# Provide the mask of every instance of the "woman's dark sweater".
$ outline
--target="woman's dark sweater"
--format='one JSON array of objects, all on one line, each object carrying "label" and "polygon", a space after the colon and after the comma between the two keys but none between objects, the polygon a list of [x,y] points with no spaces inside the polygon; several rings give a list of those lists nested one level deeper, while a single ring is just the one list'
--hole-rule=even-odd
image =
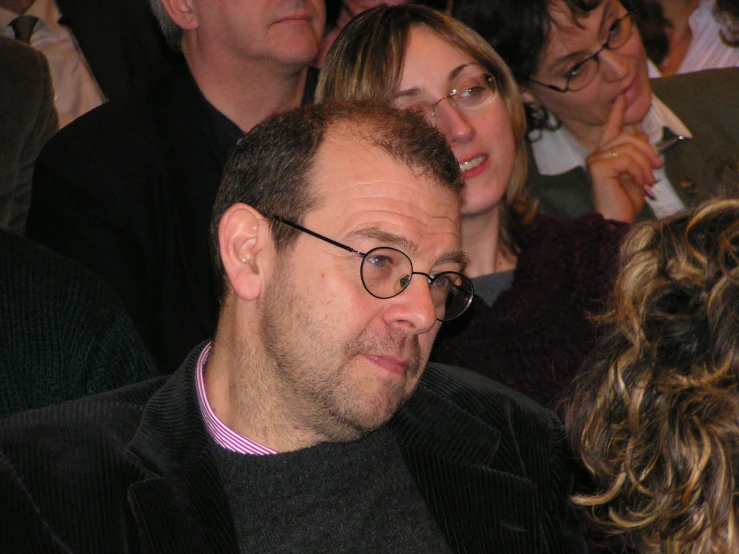
[{"label": "woman's dark sweater", "polygon": [[494,379],[534,399],[547,408],[555,409],[586,356],[593,346],[596,336],[595,325],[590,316],[602,310],[615,276],[619,244],[628,227],[625,223],[604,220],[599,214],[591,214],[575,219],[557,219],[539,214],[523,229],[519,243],[521,248],[512,287],[500,294],[491,308],[476,296],[469,309],[461,318],[443,324],[431,356],[433,361],[465,367]]}]

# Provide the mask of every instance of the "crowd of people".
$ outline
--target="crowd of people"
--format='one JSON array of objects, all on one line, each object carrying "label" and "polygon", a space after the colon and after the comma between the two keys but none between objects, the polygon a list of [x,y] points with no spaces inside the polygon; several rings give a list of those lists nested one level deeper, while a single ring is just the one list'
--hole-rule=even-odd
[{"label": "crowd of people", "polygon": [[0,550],[11,552],[582,552],[707,553],[739,550],[735,475],[739,475],[739,335],[734,325],[739,307],[739,16],[732,2],[633,0],[274,1],[148,0],[92,6],[80,0],[0,0],[0,376],[0,504],[8,515],[0,529]]}]

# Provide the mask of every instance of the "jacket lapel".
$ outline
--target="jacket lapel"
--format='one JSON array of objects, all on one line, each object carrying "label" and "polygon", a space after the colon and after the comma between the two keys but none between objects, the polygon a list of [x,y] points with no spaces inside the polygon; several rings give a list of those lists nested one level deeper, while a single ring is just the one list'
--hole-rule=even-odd
[{"label": "jacket lapel", "polygon": [[439,527],[453,551],[462,553],[503,551],[518,552],[545,552],[540,522],[541,508],[536,485],[525,476],[518,452],[503,440],[501,432],[483,421],[464,412],[444,398],[421,386],[390,424],[409,470]]},{"label": "jacket lapel", "polygon": [[238,553],[237,539],[227,498],[209,448],[208,437],[197,404],[194,381],[194,371],[202,346],[191,353],[186,362],[151,399],[145,408],[139,428],[131,443],[129,453],[148,477],[135,483],[129,488],[127,498],[141,538],[143,552],[155,554],[172,553]]},{"label": "jacket lapel", "polygon": [[732,158],[726,151],[716,145],[730,144],[731,140],[724,137],[719,137],[708,129],[690,139],[686,139],[665,154],[666,173],[673,187],[687,208],[695,205],[715,195],[718,191],[717,186],[720,182],[722,173],[727,164]]}]

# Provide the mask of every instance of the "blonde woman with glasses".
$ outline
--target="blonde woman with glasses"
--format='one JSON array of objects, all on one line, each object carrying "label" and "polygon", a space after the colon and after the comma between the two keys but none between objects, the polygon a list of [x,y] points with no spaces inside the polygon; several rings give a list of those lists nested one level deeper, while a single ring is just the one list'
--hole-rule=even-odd
[{"label": "blonde woman with glasses", "polygon": [[502,382],[553,409],[593,343],[595,331],[587,315],[600,309],[608,287],[618,245],[625,226],[593,214],[573,220],[560,220],[536,214],[528,199],[524,109],[518,89],[509,69],[487,43],[473,31],[444,14],[418,6],[383,6],[364,12],[346,26],[327,55],[317,91],[318,101],[376,98],[417,113],[444,135],[458,160],[466,183],[462,208],[462,243],[470,258],[467,274],[473,279],[477,293],[469,309],[461,318],[444,324],[431,358],[466,367]]}]

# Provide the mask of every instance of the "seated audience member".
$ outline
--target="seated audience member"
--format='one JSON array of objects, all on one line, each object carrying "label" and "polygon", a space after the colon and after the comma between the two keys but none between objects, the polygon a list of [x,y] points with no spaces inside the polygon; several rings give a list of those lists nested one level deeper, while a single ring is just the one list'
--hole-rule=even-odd
[{"label": "seated audience member", "polygon": [[55,104],[61,127],[107,100],[121,97],[133,88],[147,83],[164,69],[181,62],[181,57],[169,50],[144,0],[0,0],[0,33],[30,45],[45,55],[49,63],[55,91]]},{"label": "seated audience member", "polygon": [[145,347],[120,301],[99,278],[80,265],[22,238],[0,230],[0,382],[0,418],[22,411],[82,397],[152,378],[158,374]]},{"label": "seated audience member", "polygon": [[273,112],[296,106],[311,97],[314,86],[308,81],[308,64],[316,56],[324,22],[323,0],[284,2],[225,0],[216,7],[211,0],[194,0],[199,8],[171,0],[152,0],[152,6],[172,47],[181,48],[187,63],[141,92],[103,106],[71,124],[50,141],[39,158],[34,179],[34,191],[28,224],[28,236],[85,264],[103,277],[121,298],[163,373],[173,371],[193,346],[214,333],[217,311],[216,286],[208,266],[209,252],[207,232],[213,202],[225,160],[243,133]]},{"label": "seated audience member", "polygon": [[335,39],[346,24],[353,18],[364,11],[382,4],[393,5],[408,3],[425,5],[437,9],[447,9],[447,0],[390,0],[386,1],[378,0],[326,0],[327,17],[326,26],[326,32],[321,43],[319,56],[316,62],[317,67],[321,67],[326,54]]},{"label": "seated audience member", "polygon": [[587,315],[602,308],[615,268],[618,243],[627,226],[593,214],[568,221],[533,214],[526,182],[525,117],[517,86],[504,62],[480,36],[447,15],[417,6],[396,6],[367,11],[345,27],[327,58],[316,93],[321,99],[376,98],[421,114],[445,136],[458,161],[466,183],[461,210],[462,245],[471,258],[465,273],[474,280],[476,295],[467,314],[443,326],[431,359],[475,370],[526,394],[546,407],[554,408],[595,341],[594,328]]},{"label": "seated audience member", "polygon": [[739,4],[734,0],[629,0],[629,5],[639,15],[636,19],[650,62],[650,76],[657,77],[709,69],[739,66]]},{"label": "seated audience member", "polygon": [[572,479],[569,452],[555,416],[508,389],[466,370],[426,363],[440,322],[463,314],[473,289],[462,273],[466,256],[460,251],[459,210],[461,179],[457,162],[443,140],[416,116],[379,105],[355,103],[306,107],[268,119],[247,134],[228,163],[215,206],[211,230],[217,273],[225,282],[216,338],[195,348],[175,375],[77,402],[23,414],[0,423],[0,501],[4,514],[0,543],[15,553],[61,550],[76,552],[487,552],[584,553],[582,538],[567,501]]},{"label": "seated audience member", "polygon": [[715,169],[739,151],[739,112],[733,91],[739,90],[739,69],[715,70],[649,82],[644,48],[634,21],[636,16],[617,0],[596,0],[584,3],[577,0],[460,0],[454,4],[454,14],[489,41],[513,71],[525,99],[532,156],[529,171],[532,193],[544,213],[572,217],[595,210],[612,219],[631,221],[636,218],[663,217],[677,213],[715,194],[713,190],[695,185],[711,182]]},{"label": "seated audience member", "polygon": [[739,528],[737,524],[737,473],[739,462],[739,319],[737,315],[739,292],[739,199],[714,199],[698,207],[695,212],[635,227],[624,243],[620,270],[610,310],[603,320],[610,332],[592,358],[592,370],[579,381],[568,409],[568,432],[576,452],[593,478],[595,491],[575,497],[577,503],[591,508],[597,520],[613,533],[629,536],[642,552],[681,553],[726,553],[739,551]]},{"label": "seated audience member", "polygon": [[0,80],[0,128],[2,132],[0,143],[0,229],[6,229],[20,235],[24,234],[27,215],[31,200],[31,191],[34,163],[42,147],[58,128],[57,115],[53,105],[54,93],[47,62],[43,56],[31,48],[11,39],[0,36],[0,66],[2,73]]}]

